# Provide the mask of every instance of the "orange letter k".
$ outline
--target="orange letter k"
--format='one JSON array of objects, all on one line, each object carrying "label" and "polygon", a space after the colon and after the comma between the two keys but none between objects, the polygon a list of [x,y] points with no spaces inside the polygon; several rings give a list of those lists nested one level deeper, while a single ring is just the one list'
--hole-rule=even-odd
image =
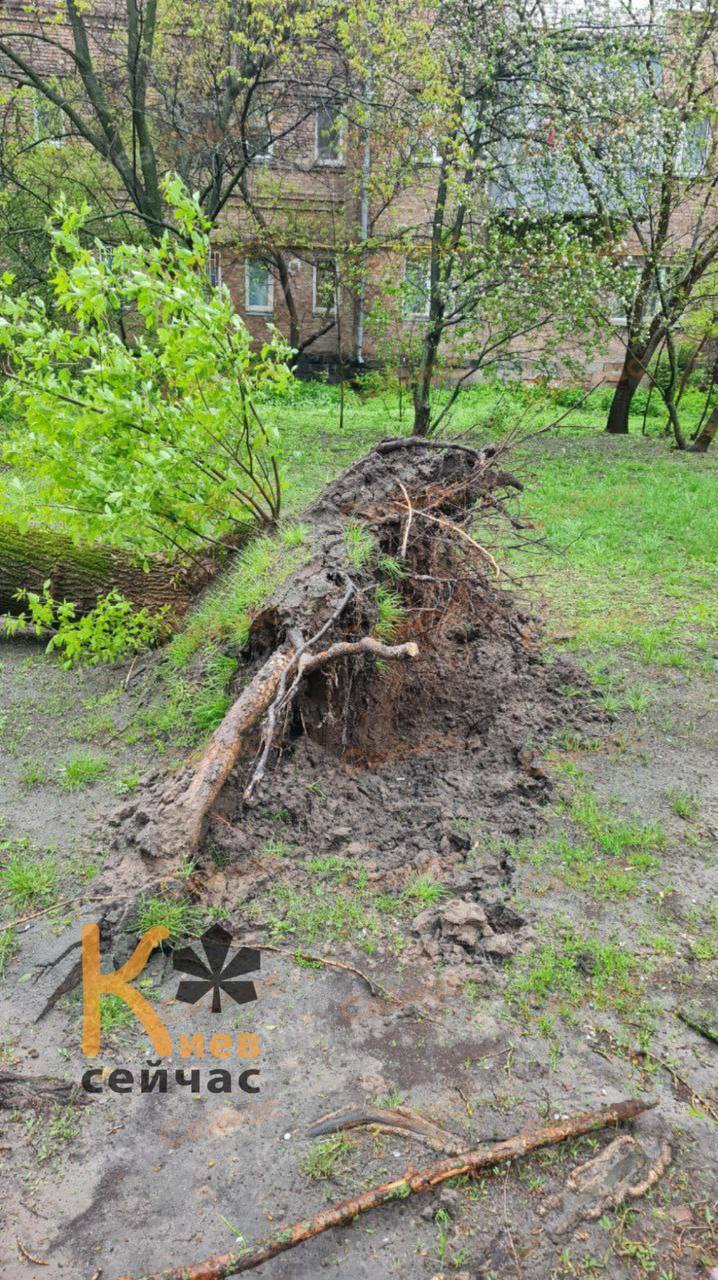
[{"label": "orange letter k", "polygon": [[102,994],[115,994],[129,1006],[145,1029],[157,1054],[161,1056],[171,1056],[172,1042],[166,1028],[157,1013],[142,995],[128,984],[142,972],[152,951],[161,941],[169,936],[169,930],[163,926],[155,926],[145,932],[129,959],[119,969],[108,974],[102,974],[100,968],[100,938],[98,925],[91,923],[84,926],[82,932],[83,1012],[83,1055],[95,1056],[100,1052],[101,1022],[100,998]]}]

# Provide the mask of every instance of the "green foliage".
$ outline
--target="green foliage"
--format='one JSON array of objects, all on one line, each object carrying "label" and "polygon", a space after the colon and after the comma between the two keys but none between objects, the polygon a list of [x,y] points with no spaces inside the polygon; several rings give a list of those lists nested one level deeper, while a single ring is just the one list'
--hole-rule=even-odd
[{"label": "green foliage", "polygon": [[285,394],[289,378],[287,347],[277,335],[257,351],[225,288],[212,288],[207,274],[208,226],[177,178],[164,184],[176,233],[166,232],[158,244],[117,246],[110,262],[97,245],[86,247],[87,206],[72,210],[60,200],[52,229],[51,279],[54,307],[28,295],[12,296],[12,277],[4,277],[5,294],[0,299],[0,350],[9,375],[3,397],[19,421],[4,438],[3,457],[16,470],[9,505],[15,519],[27,523],[31,515],[62,522],[74,536],[177,555],[193,547],[211,544],[248,523],[273,517],[280,507],[274,432],[258,416],[261,401]]},{"label": "green foliage", "polygon": [[344,530],[344,540],[347,557],[354,568],[359,569],[371,562],[377,552],[377,545],[376,540],[372,532],[362,524],[358,522],[348,522]]},{"label": "green foliage", "polygon": [[696,819],[700,812],[700,805],[696,795],[682,787],[673,787],[666,793],[672,812],[677,816],[687,821]]},{"label": "green foliage", "polygon": [[390,642],[395,636],[406,616],[406,610],[401,597],[397,592],[380,585],[376,588],[375,599],[377,610],[377,616],[374,628],[374,633],[377,638],[386,643]]},{"label": "green foliage", "polygon": [[349,1158],[354,1151],[356,1145],[343,1134],[332,1135],[314,1144],[311,1150],[302,1163],[303,1172],[310,1178],[316,1181],[334,1178],[346,1172]]},{"label": "green foliage", "polygon": [[17,949],[17,942],[15,928],[2,928],[0,931],[0,981],[4,978],[7,965],[14,955]]},{"label": "green foliage", "polygon": [[[0,891],[16,909],[22,910],[32,906],[47,906],[52,904],[58,896],[58,866],[56,858],[52,856],[37,858],[26,841],[2,842],[0,848],[10,850],[0,873]],[[6,945],[11,946],[10,940]]]},{"label": "green foliage", "polygon": [[146,608],[138,608],[118,591],[113,590],[99,597],[95,609],[77,619],[75,606],[69,601],[57,602],[52,598],[49,579],[43,585],[42,594],[20,589],[15,598],[25,603],[27,611],[6,620],[5,631],[11,635],[23,626],[33,627],[38,635],[49,630],[53,632],[46,651],[59,650],[65,668],[83,664],[93,665],[100,662],[115,662],[130,654],[142,652],[155,646],[167,631],[167,606],[154,613]]},{"label": "green foliage", "polygon": [[72,792],[80,790],[100,780],[106,773],[108,769],[108,763],[106,759],[88,754],[79,754],[72,757],[62,766],[59,777],[60,785],[66,790]]},{"label": "green foliage", "polygon": [[142,933],[155,926],[165,926],[169,931],[169,940],[173,942],[184,937],[198,936],[204,928],[205,920],[201,910],[187,899],[167,900],[155,897],[143,898],[139,904],[133,927],[137,932]]},{"label": "green foliage", "polygon": [[25,1123],[42,1125],[36,1148],[37,1161],[43,1162],[55,1158],[61,1147],[74,1140],[78,1133],[80,1121],[75,1109],[70,1105],[64,1106],[56,1104],[49,1116],[41,1118],[37,1116],[27,1117]]},{"label": "green foliage", "polygon": [[221,643],[240,649],[246,644],[252,613],[294,570],[308,558],[309,550],[304,539],[286,542],[280,533],[279,537],[266,535],[253,539],[239,554],[232,567],[217,585],[209,591],[200,605],[192,611],[183,630],[176,635],[167,649],[167,664],[174,670],[185,668],[193,657],[209,645]]},{"label": "green foliage", "polygon": [[417,877],[406,886],[402,893],[403,900],[426,907],[434,905],[446,896],[446,888],[428,875],[424,874]]},{"label": "green foliage", "polygon": [[508,998],[523,1004],[527,999],[540,1007],[554,997],[564,997],[571,1003],[579,1003],[589,994],[599,1007],[605,1007],[615,995],[629,991],[634,965],[634,958],[615,943],[582,936],[572,929],[566,929],[562,938],[548,940],[534,953],[516,962],[509,981]]}]

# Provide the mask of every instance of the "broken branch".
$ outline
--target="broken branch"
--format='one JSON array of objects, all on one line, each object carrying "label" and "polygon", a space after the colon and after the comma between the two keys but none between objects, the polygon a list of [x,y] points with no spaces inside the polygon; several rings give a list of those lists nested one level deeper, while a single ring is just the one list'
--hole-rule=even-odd
[{"label": "broken branch", "polygon": [[[631,1099],[577,1115],[550,1125],[524,1131],[505,1141],[480,1147],[461,1156],[447,1158],[419,1171],[407,1170],[403,1178],[376,1186],[319,1213],[312,1218],[300,1220],[278,1231],[255,1246],[209,1259],[197,1265],[173,1267],[142,1276],[137,1280],[224,1280],[239,1273],[253,1270],[272,1258],[333,1228],[350,1223],[361,1213],[430,1189],[454,1177],[473,1174],[480,1169],[507,1162],[540,1148],[630,1121],[657,1104],[649,1101]],[[120,1280],[133,1280],[127,1275]]]}]

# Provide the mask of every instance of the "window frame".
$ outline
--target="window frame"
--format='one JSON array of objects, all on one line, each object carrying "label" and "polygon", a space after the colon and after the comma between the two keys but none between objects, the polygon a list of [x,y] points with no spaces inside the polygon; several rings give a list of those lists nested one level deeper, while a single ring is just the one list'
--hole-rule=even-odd
[{"label": "window frame", "polygon": [[[274,308],[274,277],[270,268],[262,258],[246,258],[245,262],[244,277],[245,282],[244,301],[246,314],[251,315],[264,316],[273,314]],[[249,299],[249,274],[251,266],[263,265],[266,271],[268,280],[268,300],[265,308],[251,305]]]},{"label": "window frame", "polygon": [[431,259],[416,258],[406,257],[404,265],[403,285],[406,291],[408,284],[409,267],[425,267],[426,301],[425,310],[421,311],[409,309],[406,293],[403,300],[402,317],[405,322],[420,321],[425,321],[429,319],[431,308]]},{"label": "window frame", "polygon": [[249,154],[249,164],[270,164],[274,156],[274,150],[275,140],[272,134],[272,130],[271,121],[268,113],[264,119],[269,139],[266,151],[254,153],[251,152],[250,140],[251,132],[255,126],[251,118],[247,122],[245,129],[245,145]]},{"label": "window frame", "polygon": [[[223,282],[222,275],[222,256],[220,250],[208,249],[206,269],[210,285],[213,289],[220,290]],[[212,275],[213,265],[216,265],[216,280],[213,280]]]},{"label": "window frame", "polygon": [[[32,119],[33,123],[33,139],[36,144],[59,147],[63,145],[67,137],[65,117],[64,113],[59,105],[53,102],[39,89],[35,87],[33,91]],[[58,121],[58,135],[54,137],[44,136],[41,123],[41,115],[43,107],[52,113],[56,112]]]},{"label": "window frame", "polygon": [[[315,164],[324,167],[342,167],[345,163],[344,149],[345,137],[345,129],[339,106],[328,101],[318,105],[314,113],[314,120]],[[320,155],[320,144],[322,137],[322,133],[328,133],[320,128],[320,119],[322,110],[334,109],[335,116],[340,118],[342,122],[336,132],[338,155],[334,157]]]},{"label": "window frame", "polygon": [[[336,319],[341,295],[337,265],[336,260],[328,256],[324,256],[315,259],[312,265],[312,316]],[[318,290],[319,270],[323,264],[331,267],[334,274],[334,291],[332,308],[319,307]]]}]

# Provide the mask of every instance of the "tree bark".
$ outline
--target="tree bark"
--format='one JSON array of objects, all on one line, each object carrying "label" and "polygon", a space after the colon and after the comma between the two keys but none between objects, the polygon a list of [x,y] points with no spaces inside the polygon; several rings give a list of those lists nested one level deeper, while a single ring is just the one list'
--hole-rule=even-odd
[{"label": "tree bark", "polygon": [[630,409],[634,395],[645,373],[645,368],[642,360],[627,352],[621,374],[615,389],[607,420],[606,431],[610,434],[628,434]]},{"label": "tree bark", "polygon": [[710,415],[693,444],[689,447],[688,451],[698,453],[705,454],[708,450],[718,430],[718,405],[713,408]]},{"label": "tree bark", "polygon": [[79,614],[89,613],[96,605],[98,596],[115,588],[138,606],[155,610],[169,604],[180,615],[189,604],[191,593],[186,571],[157,557],[151,559],[147,570],[135,559],[119,549],[107,546],[76,546],[66,535],[37,528],[21,531],[8,522],[0,521],[0,614],[17,615],[23,611],[23,604],[15,596],[20,589],[41,593],[45,582],[49,581],[53,599],[71,601]]}]

